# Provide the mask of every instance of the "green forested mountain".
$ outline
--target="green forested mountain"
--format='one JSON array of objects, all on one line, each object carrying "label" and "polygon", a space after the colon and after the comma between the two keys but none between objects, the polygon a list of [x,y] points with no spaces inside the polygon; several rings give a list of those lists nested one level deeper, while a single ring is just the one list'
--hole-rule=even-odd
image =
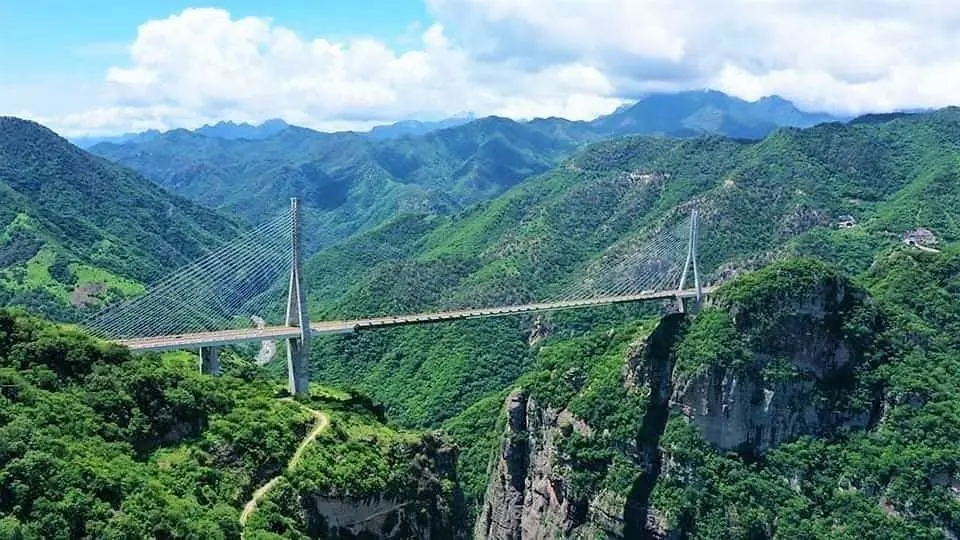
[{"label": "green forested mountain", "polygon": [[648,96],[629,107],[591,122],[575,122],[557,118],[519,122],[497,117],[486,117],[462,124],[401,137],[351,133],[320,133],[293,126],[263,140],[232,140],[179,129],[157,137],[120,144],[98,144],[90,150],[138,171],[170,189],[206,205],[235,212],[257,223],[285,206],[288,196],[301,195],[309,212],[309,228],[315,246],[325,245],[378,225],[399,214],[409,212],[451,213],[481,200],[492,198],[524,179],[548,170],[588,142],[629,133],[684,137],[712,134],[744,138],[761,138],[779,126],[807,126],[834,119],[828,116],[802,113],[790,103],[774,97],[751,103],[713,91]]},{"label": "green forested mountain", "polygon": [[[952,210],[960,197],[960,109],[777,131],[757,142],[713,136],[686,139],[634,136],[594,143],[566,159],[583,125],[554,120],[522,124],[493,118],[385,145],[291,128],[260,142],[278,164],[290,147],[346,170],[364,158],[399,186],[442,195],[449,212],[416,205],[368,215],[368,229],[318,251],[306,265],[311,311],[320,319],[549,298],[574,281],[610,247],[628,249],[661,223],[679,221],[694,205],[702,212],[700,265],[709,280],[725,284],[699,312],[664,316],[662,306],[642,305],[391,329],[315,339],[311,357],[313,379],[345,390],[315,387],[309,401],[284,402],[277,380],[227,350],[225,378],[201,378],[190,354],[136,356],[17,313],[0,312],[0,537],[237,537],[244,517],[248,538],[467,536],[468,511],[479,538],[514,537],[520,522],[571,537],[822,538],[937,538],[960,531],[960,405],[956,377],[960,244]],[[102,238],[162,238],[170,219],[185,219],[195,238],[220,238],[199,219],[207,215],[228,235],[234,226],[184,203],[142,225],[118,209],[149,194],[180,202],[153,186],[138,196],[143,179],[64,145],[70,158],[10,159],[61,143],[25,146],[15,137],[0,166],[42,172],[49,163],[89,163],[98,172],[69,183],[66,167],[39,178],[89,205],[70,222],[57,221],[69,202],[43,198],[45,182],[23,197],[25,212],[54,252],[93,258],[68,231],[87,226]],[[339,177],[315,163],[287,176],[292,194],[314,186],[313,218],[322,224],[318,205],[351,200],[354,192],[331,189]],[[478,173],[520,132],[522,160],[506,163],[517,179],[492,186],[479,180],[510,176]],[[227,167],[248,141],[196,140],[196,134],[172,133],[185,147],[201,143]],[[453,157],[473,163],[458,176],[431,176]],[[101,177],[124,197],[95,198]],[[530,162],[542,170],[555,161],[560,165],[525,180]],[[136,265],[110,271],[140,280]],[[148,260],[160,267],[164,250],[160,242]],[[151,160],[188,159],[173,150]],[[442,427],[449,435],[407,431]],[[122,252],[119,261],[140,261]]]},{"label": "green forested mountain", "polygon": [[141,284],[157,278],[203,253],[207,248],[232,236],[238,230],[236,221],[170,193],[136,173],[82,151],[42,126],[21,119],[2,117],[0,123],[0,222],[4,225],[0,238],[0,302],[5,305],[22,304],[51,315],[66,316],[70,305],[81,306],[90,302],[92,296],[133,294],[141,290]]},{"label": "green forested mountain", "polygon": [[[956,327],[960,320],[956,299],[960,253],[956,244],[938,254],[905,247],[881,254],[873,267],[852,282],[833,267],[814,260],[789,259],[724,285],[699,314],[636,321],[571,339],[550,339],[540,347],[529,371],[517,381],[508,401],[509,416],[495,425],[486,419],[500,408],[501,398],[479,403],[448,425],[464,440],[493,454],[485,501],[477,527],[477,538],[504,538],[535,525],[545,537],[691,538],[948,538],[960,531],[960,461]],[[504,433],[500,448],[475,430]]]},{"label": "green forested mountain", "polygon": [[[851,276],[867,271],[878,257],[902,246],[904,235],[921,227],[931,231],[940,247],[957,241],[959,232],[949,210],[960,198],[960,145],[960,109],[946,109],[934,113],[893,119],[883,123],[829,124],[807,129],[780,130],[758,143],[717,138],[678,140],[635,137],[594,144],[553,170],[453,216],[410,215],[317,253],[308,263],[310,300],[316,317],[356,316],[410,311],[465,304],[484,305],[547,298],[575,280],[583,268],[609,246],[629,243],[651,226],[695,203],[702,209],[701,264],[710,279],[721,279],[782,257],[807,256],[836,264]],[[371,332],[316,340],[313,355],[315,376],[333,384],[357,386],[385,403],[392,418],[409,425],[432,426],[442,421],[461,441],[463,480],[475,502],[484,491],[488,457],[495,446],[478,426],[493,429],[504,396],[501,392],[536,364],[536,349],[529,346],[544,334],[563,337],[591,330],[601,333],[660,310],[655,306],[553,314],[536,321],[523,317],[473,321]],[[594,363],[593,353],[582,353],[577,362]],[[839,229],[840,222],[853,223],[851,228]]]}]

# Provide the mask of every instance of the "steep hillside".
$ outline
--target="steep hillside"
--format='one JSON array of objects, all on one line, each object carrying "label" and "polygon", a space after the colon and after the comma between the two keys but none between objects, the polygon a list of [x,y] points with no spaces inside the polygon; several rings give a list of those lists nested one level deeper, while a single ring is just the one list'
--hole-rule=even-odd
[{"label": "steep hillside", "polygon": [[[785,255],[814,256],[838,264],[851,273],[864,271],[881,251],[903,243],[904,235],[925,227],[941,244],[960,238],[948,208],[960,201],[958,174],[960,111],[949,109],[875,125],[824,125],[804,130],[782,130],[757,143],[711,138],[682,141],[638,137],[598,143],[548,173],[527,181],[497,198],[450,217],[409,216],[321,252],[308,262],[308,288],[315,317],[327,318],[408,312],[438,307],[490,305],[550,298],[578,280],[585,268],[610,246],[627,249],[654,224],[684,216],[692,203],[702,208],[701,269],[712,279],[721,279]],[[477,321],[395,330],[318,340],[314,354],[317,375],[336,383],[355,384],[384,401],[396,417],[416,425],[429,425],[449,417],[521,373],[529,363],[528,343],[546,329],[560,332],[601,324],[644,309],[639,307],[524,318]],[[849,216],[852,228],[837,228]]]},{"label": "steep hillside", "polygon": [[[300,403],[284,398],[277,381],[263,376],[250,363],[225,355],[225,375],[216,379],[196,373],[196,357],[185,353],[137,356],[18,313],[0,311],[0,538],[240,538],[241,512],[255,491],[274,477],[276,487],[246,520],[247,538],[315,538],[324,530],[330,538],[375,532],[378,538],[411,538],[410,531],[431,531],[436,538],[458,538],[464,529],[456,473],[456,453],[441,436],[396,431],[384,425],[382,414],[363,397],[314,387],[312,399]],[[327,423],[315,440],[304,439],[316,429],[318,416]],[[397,535],[382,534],[385,521],[395,528]]]},{"label": "steep hillside", "polygon": [[[956,365],[957,342],[952,332],[960,313],[947,291],[955,289],[960,252],[954,247],[939,255],[905,248],[885,255],[865,277],[866,291],[829,267],[813,261],[787,261],[744,276],[722,288],[710,306],[695,316],[676,315],[570,340],[550,340],[539,351],[531,372],[520,379],[507,400],[499,428],[503,434],[476,530],[478,538],[758,538],[950,538],[960,532],[960,451],[955,438],[959,428]],[[924,279],[902,287],[909,273]],[[914,294],[931,303],[922,310]],[[945,374],[933,382],[931,373]]]},{"label": "steep hillside", "polygon": [[226,209],[255,223],[274,216],[292,195],[300,197],[307,213],[307,224],[311,245],[325,245],[371,227],[404,212],[448,213],[471,203],[498,194],[528,176],[545,171],[577,146],[581,139],[575,136],[558,138],[534,127],[499,118],[485,118],[468,124],[431,133],[422,137],[377,141],[359,133],[326,134],[293,127],[265,140],[226,140],[178,130],[141,144],[96,146],[92,151],[139,171],[168,188],[209,206]]},{"label": "steep hillside", "polygon": [[68,306],[90,304],[93,296],[135,294],[144,283],[204,253],[207,248],[236,234],[237,224],[231,219],[168,192],[134,172],[82,151],[43,127],[29,121],[0,117],[0,233],[0,304],[24,304],[52,315],[66,315]]}]

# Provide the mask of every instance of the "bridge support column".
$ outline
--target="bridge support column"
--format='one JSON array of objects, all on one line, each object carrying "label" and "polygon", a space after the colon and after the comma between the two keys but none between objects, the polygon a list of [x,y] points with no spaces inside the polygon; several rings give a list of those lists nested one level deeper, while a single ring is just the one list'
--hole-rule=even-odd
[{"label": "bridge support column", "polygon": [[207,375],[218,376],[220,375],[219,347],[211,346],[200,347],[200,372]]},{"label": "bridge support column", "polygon": [[291,394],[297,397],[309,396],[309,357],[311,332],[304,288],[302,278],[302,244],[300,228],[301,217],[298,199],[294,198],[291,201],[292,227],[292,247],[293,253],[288,295],[288,301],[286,313],[286,325],[300,328],[300,336],[287,339],[288,389]]}]

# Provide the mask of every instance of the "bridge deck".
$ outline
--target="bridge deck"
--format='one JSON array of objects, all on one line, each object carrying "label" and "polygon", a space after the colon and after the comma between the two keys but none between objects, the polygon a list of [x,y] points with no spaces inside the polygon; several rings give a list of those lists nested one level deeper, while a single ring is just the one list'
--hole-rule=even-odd
[{"label": "bridge deck", "polygon": [[[443,312],[402,315],[342,321],[328,321],[311,323],[310,327],[314,335],[349,333],[357,330],[475,318],[512,315],[516,314],[591,307],[643,301],[696,297],[696,290],[646,292],[634,295],[602,297],[586,300],[560,301],[489,308],[469,309]],[[297,337],[301,332],[297,327],[273,326],[260,329],[250,328],[119,340],[116,342],[137,351],[156,351],[215,346]],[[714,287],[704,287],[701,292],[707,294],[713,291]]]}]

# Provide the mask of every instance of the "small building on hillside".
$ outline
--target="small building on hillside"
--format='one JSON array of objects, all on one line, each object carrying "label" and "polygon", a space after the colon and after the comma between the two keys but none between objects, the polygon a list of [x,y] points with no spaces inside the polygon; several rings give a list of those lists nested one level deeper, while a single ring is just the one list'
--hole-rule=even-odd
[{"label": "small building on hillside", "polygon": [[848,215],[844,215],[839,217],[837,227],[840,229],[848,229],[853,228],[857,225],[856,219],[852,216]]},{"label": "small building on hillside", "polygon": [[918,246],[929,247],[937,244],[937,240],[933,233],[928,229],[921,227],[904,234],[902,239],[905,244],[912,246]]}]

